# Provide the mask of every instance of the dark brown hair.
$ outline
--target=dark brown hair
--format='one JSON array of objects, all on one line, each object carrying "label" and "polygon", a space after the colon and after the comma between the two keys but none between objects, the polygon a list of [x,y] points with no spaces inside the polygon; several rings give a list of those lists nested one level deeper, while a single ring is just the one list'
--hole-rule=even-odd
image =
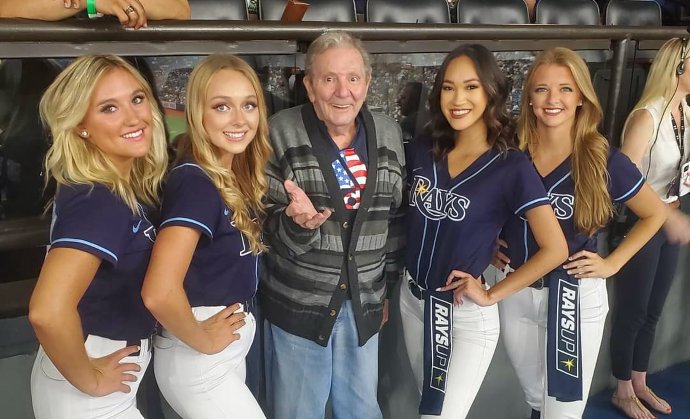
[{"label": "dark brown hair", "polygon": [[506,107],[507,98],[510,90],[508,81],[498,66],[493,54],[483,46],[476,44],[466,44],[458,47],[449,53],[444,60],[436,76],[433,88],[429,97],[429,107],[431,115],[430,127],[434,156],[437,161],[442,160],[453,148],[455,144],[456,132],[450,125],[441,111],[440,104],[441,91],[447,68],[454,59],[463,56],[468,57],[474,64],[482,86],[487,95],[487,106],[483,114],[483,119],[487,127],[487,140],[492,147],[497,147],[502,151],[516,147],[514,135],[515,131],[515,124]]}]

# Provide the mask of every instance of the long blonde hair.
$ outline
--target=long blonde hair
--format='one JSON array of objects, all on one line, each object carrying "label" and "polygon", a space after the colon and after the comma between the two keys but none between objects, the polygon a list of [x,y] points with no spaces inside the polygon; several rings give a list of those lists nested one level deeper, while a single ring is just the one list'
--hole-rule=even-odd
[{"label": "long blonde hair", "polygon": [[[52,137],[52,144],[46,155],[45,164],[47,180],[52,177],[60,184],[103,184],[123,200],[134,213],[139,213],[137,201],[153,207],[159,204],[160,186],[166,169],[167,157],[167,148],[163,118],[150,87],[138,71],[121,58],[113,55],[82,56],[68,66],[47,89],[40,102],[39,109],[42,120],[50,130]],[[108,155],[92,144],[77,135],[77,127],[85,118],[91,97],[98,82],[109,72],[118,68],[127,71],[136,79],[144,93],[152,113],[152,141],[147,155],[134,161],[128,181],[123,179]]]},{"label": "long blonde hair", "polygon": [[[666,103],[670,102],[678,86],[678,78],[677,69],[680,63],[690,56],[690,48],[686,40],[679,38],[672,38],[665,43],[659,50],[652,63],[646,82],[645,87],[639,100],[631,112],[630,115],[636,110],[644,108],[648,105],[661,99]],[[667,114],[672,109],[666,109]],[[687,67],[685,71],[690,71]]]},{"label": "long blonde hair", "polygon": [[535,70],[541,65],[557,65],[566,67],[570,70],[577,85],[582,94],[582,103],[577,112],[572,134],[574,139],[572,158],[572,175],[575,186],[575,198],[574,221],[575,227],[584,234],[592,235],[607,224],[614,212],[608,188],[609,175],[607,168],[609,153],[609,144],[605,137],[599,133],[597,128],[603,116],[602,108],[598,100],[589,75],[589,71],[583,59],[572,50],[560,47],[544,50],[537,56],[527,75],[522,94],[521,112],[518,121],[518,132],[520,148],[534,153],[538,144],[537,124],[536,117],[529,104]]},{"label": "long blonde hair", "polygon": [[[262,201],[267,189],[267,181],[265,177],[265,166],[272,151],[268,137],[267,108],[261,84],[254,70],[244,61],[236,56],[226,55],[211,55],[202,60],[191,73],[187,89],[186,115],[188,126],[188,137],[186,145],[195,160],[205,171],[219,191],[224,202],[232,211],[232,219],[235,225],[249,240],[252,253],[257,254],[266,249],[261,240],[261,221],[265,214]],[[217,147],[213,145],[203,123],[203,118],[208,89],[212,76],[224,69],[240,72],[249,80],[256,94],[260,118],[256,135],[244,152],[233,157],[231,170],[227,170],[220,162]],[[259,222],[252,221],[255,217],[259,217]]]}]

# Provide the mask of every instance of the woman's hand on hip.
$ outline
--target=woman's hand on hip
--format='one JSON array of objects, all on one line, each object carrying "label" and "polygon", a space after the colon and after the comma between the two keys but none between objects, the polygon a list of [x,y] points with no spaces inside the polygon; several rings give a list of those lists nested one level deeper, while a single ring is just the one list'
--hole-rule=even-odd
[{"label": "woman's hand on hip", "polygon": [[582,250],[570,256],[567,263],[563,266],[569,275],[573,275],[574,277],[579,279],[584,278],[607,278],[618,272],[619,268],[614,266],[605,258],[603,258],[596,253],[584,250]]},{"label": "woman's hand on hip", "polygon": [[137,377],[131,372],[138,372],[142,369],[137,363],[121,363],[122,359],[140,350],[138,346],[128,346],[106,356],[98,358],[91,358],[90,361],[96,375],[96,387],[91,391],[87,392],[90,396],[99,397],[108,395],[117,392],[128,393],[132,390],[127,383],[136,381]]},{"label": "woman's hand on hip", "polygon": [[475,278],[471,274],[457,270],[452,270],[448,277],[445,286],[438,288],[437,291],[453,291],[454,299],[454,303],[457,305],[463,305],[463,297],[467,297],[480,306],[492,305],[491,304],[487,291],[484,287],[479,277]]},{"label": "woman's hand on hip", "polygon": [[236,331],[245,325],[245,321],[246,313],[236,311],[240,309],[240,304],[237,303],[225,308],[216,314],[201,322],[200,323],[206,335],[207,339],[203,346],[204,350],[202,352],[208,355],[215,354],[223,350],[234,341],[239,340],[240,336]]}]

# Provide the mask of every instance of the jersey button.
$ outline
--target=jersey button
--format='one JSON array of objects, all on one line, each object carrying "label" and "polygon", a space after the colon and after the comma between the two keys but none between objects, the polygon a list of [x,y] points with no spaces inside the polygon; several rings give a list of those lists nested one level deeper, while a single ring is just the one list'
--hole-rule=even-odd
[{"label": "jersey button", "polygon": [[349,226],[348,222],[343,222],[342,227],[344,228],[342,229],[347,229]]},{"label": "jersey button", "polygon": [[347,284],[343,283],[341,284],[339,285],[341,286],[339,286],[341,290],[346,290],[347,288]]},{"label": "jersey button", "polygon": [[334,317],[336,314],[336,310],[332,309],[331,309],[329,313],[331,317]]}]

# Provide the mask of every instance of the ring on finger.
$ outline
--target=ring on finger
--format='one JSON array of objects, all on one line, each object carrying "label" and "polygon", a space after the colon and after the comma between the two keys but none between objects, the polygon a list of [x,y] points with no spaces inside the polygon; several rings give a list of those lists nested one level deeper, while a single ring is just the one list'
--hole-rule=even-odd
[{"label": "ring on finger", "polygon": [[128,7],[123,11],[127,14],[136,13],[136,11],[132,5],[128,5]]}]

